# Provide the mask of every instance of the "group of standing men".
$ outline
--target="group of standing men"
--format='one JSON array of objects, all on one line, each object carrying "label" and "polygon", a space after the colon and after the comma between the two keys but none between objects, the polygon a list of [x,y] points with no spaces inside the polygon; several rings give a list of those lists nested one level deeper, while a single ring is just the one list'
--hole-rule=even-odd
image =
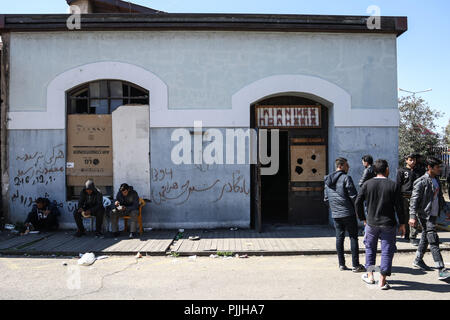
[{"label": "group of standing men", "polygon": [[[438,280],[444,280],[450,278],[450,273],[445,267],[439,248],[439,239],[436,229],[436,220],[440,213],[446,209],[439,177],[441,173],[441,161],[433,157],[428,157],[423,168],[416,166],[417,155],[409,155],[405,157],[406,167],[398,170],[396,183],[389,179],[389,166],[387,160],[379,159],[374,162],[370,154],[361,158],[365,169],[359,184],[360,190],[357,192],[352,179],[348,174],[349,166],[347,159],[339,158],[335,160],[336,171],[324,177],[325,185],[324,200],[329,204],[336,227],[336,246],[340,270],[348,270],[345,264],[344,251],[345,231],[349,234],[351,245],[353,272],[365,272],[362,277],[363,281],[369,284],[375,284],[374,275],[378,240],[381,240],[381,258],[379,287],[383,290],[390,289],[385,277],[391,275],[393,257],[396,250],[396,239],[397,231],[414,245],[418,246],[413,266],[426,271],[434,270],[427,266],[422,259],[429,244],[430,249],[438,271]],[[364,267],[359,262],[358,228],[357,217],[364,223],[364,242],[366,254],[366,262]],[[422,230],[422,235],[419,242],[417,238],[419,226]]]}]

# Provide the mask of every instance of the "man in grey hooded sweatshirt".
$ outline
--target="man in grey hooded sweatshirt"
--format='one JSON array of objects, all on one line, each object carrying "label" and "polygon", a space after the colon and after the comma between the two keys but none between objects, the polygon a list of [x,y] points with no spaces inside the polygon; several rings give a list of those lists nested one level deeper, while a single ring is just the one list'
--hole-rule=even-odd
[{"label": "man in grey hooded sweatshirt", "polygon": [[337,158],[335,162],[336,167],[336,171],[325,177],[324,201],[329,204],[335,224],[336,232],[336,248],[338,256],[340,271],[348,270],[345,264],[344,251],[345,232],[347,231],[349,234],[351,245],[353,272],[364,272],[365,268],[359,262],[358,229],[355,206],[355,200],[357,196],[357,192],[352,179],[348,174],[349,167],[347,159],[343,158]]},{"label": "man in grey hooded sweatshirt", "polygon": [[103,201],[103,197],[101,191],[97,188],[92,180],[87,180],[85,184],[85,188],[81,191],[80,196],[78,203],[78,209],[73,213],[75,221],[77,225],[77,231],[75,235],[76,237],[80,237],[86,234],[85,229],[83,225],[82,217],[96,216],[96,231],[95,235],[98,237],[103,235],[101,231],[103,220],[104,212]]}]

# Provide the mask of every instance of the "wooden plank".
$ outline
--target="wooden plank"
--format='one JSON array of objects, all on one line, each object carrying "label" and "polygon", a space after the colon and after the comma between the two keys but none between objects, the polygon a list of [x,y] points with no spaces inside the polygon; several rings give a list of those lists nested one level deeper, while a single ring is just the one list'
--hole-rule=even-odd
[{"label": "wooden plank", "polygon": [[219,230],[218,238],[217,247],[217,251],[224,251],[224,237],[222,229],[220,232]]},{"label": "wooden plank", "polygon": [[[250,232],[249,235],[249,242],[253,243],[251,247],[253,251],[260,251],[260,247],[258,242],[257,241],[256,236],[256,232]],[[248,247],[247,245],[246,247]]]},{"label": "wooden plank", "polygon": [[160,233],[157,238],[153,249],[155,253],[156,252],[160,252],[165,251],[166,245],[167,242],[166,237],[164,233]]},{"label": "wooden plank", "polygon": [[209,248],[210,251],[217,251],[218,235],[218,233],[216,232],[214,232],[211,237],[211,242]]},{"label": "wooden plank", "polygon": [[30,235],[22,236],[18,236],[8,240],[0,242],[0,249],[5,250],[3,249],[17,248],[27,244],[38,240],[43,239],[48,236],[51,236],[51,234],[28,234]]},{"label": "wooden plank", "polygon": [[150,238],[146,241],[145,245],[140,248],[141,252],[154,252],[154,247],[156,243],[157,245],[157,240],[159,237],[159,233],[153,233]]},{"label": "wooden plank", "polygon": [[69,241],[73,238],[73,236],[68,234],[62,233],[58,233],[53,236],[46,239],[44,239],[30,246],[31,247],[24,248],[24,250],[43,251],[53,251],[54,248],[60,245]]},{"label": "wooden plank", "polygon": [[283,252],[289,251],[289,247],[287,245],[284,240],[284,236],[283,234],[279,232],[275,232],[275,238],[279,246],[280,250],[281,251],[285,251]]}]

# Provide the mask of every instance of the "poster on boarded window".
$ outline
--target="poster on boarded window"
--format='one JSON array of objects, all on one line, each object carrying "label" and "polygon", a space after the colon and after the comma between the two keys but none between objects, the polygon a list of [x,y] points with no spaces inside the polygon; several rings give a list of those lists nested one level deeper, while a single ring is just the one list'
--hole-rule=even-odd
[{"label": "poster on boarded window", "polygon": [[69,115],[67,127],[67,159],[66,172],[70,182],[81,179],[70,179],[70,176],[75,177],[112,177],[113,175],[112,134],[112,120],[111,115]]}]

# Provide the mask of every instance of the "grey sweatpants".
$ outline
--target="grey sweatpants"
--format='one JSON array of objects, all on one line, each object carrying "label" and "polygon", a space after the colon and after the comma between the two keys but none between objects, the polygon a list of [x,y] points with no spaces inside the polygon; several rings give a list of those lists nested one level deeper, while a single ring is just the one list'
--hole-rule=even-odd
[{"label": "grey sweatpants", "polygon": [[111,214],[111,228],[112,232],[117,232],[118,230],[118,222],[120,217],[126,216],[130,216],[130,232],[134,232],[133,233],[137,232],[137,227],[139,211],[135,210],[131,211],[126,210],[124,211],[112,211]]}]

